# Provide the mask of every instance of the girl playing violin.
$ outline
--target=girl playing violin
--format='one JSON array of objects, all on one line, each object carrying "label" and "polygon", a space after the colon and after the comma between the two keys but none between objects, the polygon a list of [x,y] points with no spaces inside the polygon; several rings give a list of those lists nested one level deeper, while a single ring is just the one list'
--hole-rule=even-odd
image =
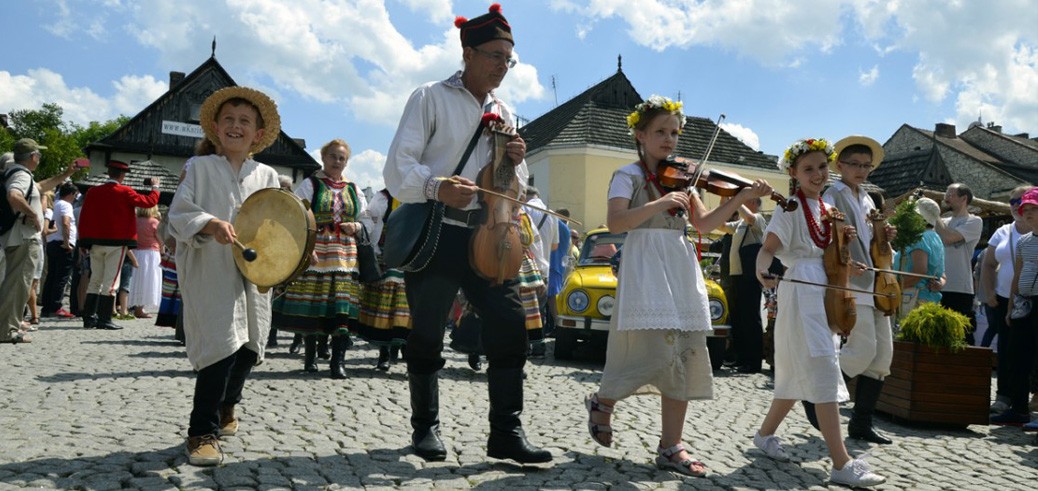
[{"label": "girl playing violin", "polygon": [[[814,402],[820,429],[833,461],[830,482],[854,486],[873,486],[884,482],[885,478],[872,473],[864,460],[850,458],[842,439],[837,403],[848,399],[837,356],[835,337],[830,330],[823,302],[825,287],[786,282],[778,283],[766,273],[774,257],[778,257],[787,269],[786,278],[823,284],[828,283],[822,253],[836,232],[824,216],[833,209],[822,202],[821,193],[828,180],[829,164],[836,156],[833,147],[824,139],[808,139],[795,142],[779,161],[779,168],[789,173],[798,189],[799,209],[789,213],[777,208],[765,232],[765,240],[756,262],[757,276],[765,288],[778,288],[779,303],[775,329],[775,361],[774,396],[770,409],[753,439],[754,445],[774,460],[789,461],[789,456],[774,433],[797,400]],[[850,240],[856,236],[852,227],[847,227]]]},{"label": "girl playing violin", "polygon": [[619,269],[616,305],[611,321],[606,360],[599,390],[584,400],[589,413],[588,425],[592,440],[604,446],[612,446],[611,414],[616,401],[638,394],[652,394],[661,396],[662,433],[655,462],[658,468],[693,476],[705,476],[707,466],[690,456],[681,443],[688,400],[712,398],[712,373],[706,343],[706,333],[711,327],[705,284],[695,251],[685,235],[688,215],[700,230],[709,231],[719,226],[745,202],[770,193],[771,189],[763,179],[755,182],[719,208],[709,212],[695,193],[663,189],[657,178],[658,165],[675,150],[685,119],[681,110],[682,104],[655,95],[637,106],[627,119],[641,159],[620,169],[613,174],[608,194],[608,227],[612,233],[628,232]]}]

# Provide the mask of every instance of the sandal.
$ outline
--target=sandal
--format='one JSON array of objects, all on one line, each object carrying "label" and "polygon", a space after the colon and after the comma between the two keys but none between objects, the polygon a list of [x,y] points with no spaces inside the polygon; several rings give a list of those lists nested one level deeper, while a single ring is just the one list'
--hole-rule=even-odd
[{"label": "sandal", "polygon": [[[585,405],[588,411],[588,429],[592,439],[600,445],[607,447],[611,447],[613,430],[610,424],[594,423],[592,419],[593,412],[597,412],[611,415],[613,412],[613,406],[599,402],[597,393],[589,394],[585,399]],[[608,440],[601,437],[607,434],[609,435]]]},{"label": "sandal", "polygon": [[672,471],[685,475],[695,477],[705,477],[708,471],[703,463],[693,458],[687,458],[676,461],[679,456],[685,449],[681,443],[672,447],[665,449],[661,446],[657,449],[658,455],[655,460],[656,465],[658,469]]}]

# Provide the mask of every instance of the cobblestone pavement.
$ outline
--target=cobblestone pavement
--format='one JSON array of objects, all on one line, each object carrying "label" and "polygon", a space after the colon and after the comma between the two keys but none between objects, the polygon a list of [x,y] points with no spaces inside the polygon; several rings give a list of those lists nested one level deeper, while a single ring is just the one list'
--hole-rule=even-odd
[{"label": "cobblestone pavement", "polygon": [[[6,382],[0,386],[0,490],[28,488],[87,489],[352,489],[826,489],[830,466],[824,444],[797,408],[780,430],[794,461],[776,464],[752,448],[751,437],[770,403],[770,376],[718,372],[715,381],[715,400],[691,403],[685,433],[690,450],[711,468],[709,478],[686,478],[655,469],[652,463],[659,433],[658,398],[638,397],[619,403],[614,420],[617,444],[611,449],[595,445],[587,434],[583,396],[595,389],[602,364],[586,354],[584,362],[557,362],[551,357],[529,363],[524,421],[530,440],[554,453],[554,465],[526,468],[485,457],[487,399],[484,373],[470,371],[463,356],[450,351],[441,379],[441,420],[449,455],[446,462],[427,463],[409,452],[409,401],[403,364],[394,365],[388,373],[373,370],[376,351],[361,341],[348,352],[348,380],[328,379],[326,361],[320,374],[303,374],[301,355],[288,355],[286,334],[249,379],[239,411],[241,430],[223,440],[226,462],[215,469],[188,466],[183,445],[194,382],[193,373],[170,329],[153,327],[151,320],[122,321],[125,331],[83,331],[76,320],[45,319],[32,344],[0,345],[0,362]],[[1035,489],[1038,478],[1038,447],[1019,428],[971,426],[967,431],[905,427],[880,418],[877,426],[896,441],[893,445],[878,447],[847,440],[852,456],[868,451],[870,465],[889,479],[880,489]]]}]

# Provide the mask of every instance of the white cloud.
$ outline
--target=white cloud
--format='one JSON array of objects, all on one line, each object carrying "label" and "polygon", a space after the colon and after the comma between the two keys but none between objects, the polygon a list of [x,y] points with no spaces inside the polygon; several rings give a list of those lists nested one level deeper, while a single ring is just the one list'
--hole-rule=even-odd
[{"label": "white cloud", "polygon": [[[352,155],[349,161],[346,173],[351,180],[357,183],[360,188],[370,187],[376,192],[385,187],[383,183],[382,173],[386,162],[387,156],[377,151],[370,149],[366,149],[358,154]],[[320,161],[319,154],[316,158]]]},{"label": "white cloud", "polygon": [[864,86],[870,86],[878,79],[879,75],[879,70],[878,65],[874,65],[870,70],[866,71],[861,71],[859,68],[859,83]]},{"label": "white cloud", "polygon": [[721,123],[720,126],[723,130],[735,137],[754,150],[760,150],[760,141],[758,135],[751,129],[739,124],[731,123]]},{"label": "white cloud", "polygon": [[[114,100],[127,101],[141,95],[141,85],[138,80],[124,78],[120,82],[131,89],[124,94],[118,92],[113,100],[98,94],[89,89],[68,87],[62,75],[46,69],[31,69],[24,75],[14,75],[6,71],[0,71],[0,111],[7,112],[22,110],[39,110],[44,103],[57,103],[64,111],[63,119],[80,124],[86,124],[92,121],[105,121],[118,116],[120,112],[114,105]],[[135,110],[126,114],[135,114],[142,105]],[[115,83],[115,89],[121,89],[119,83]],[[144,104],[150,103],[153,99],[147,100]]]}]

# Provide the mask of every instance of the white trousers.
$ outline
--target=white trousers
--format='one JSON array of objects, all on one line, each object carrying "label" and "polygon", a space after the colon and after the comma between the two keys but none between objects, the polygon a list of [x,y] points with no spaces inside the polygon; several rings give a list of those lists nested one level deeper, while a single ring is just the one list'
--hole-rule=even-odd
[{"label": "white trousers", "polygon": [[890,318],[872,306],[857,306],[856,311],[857,320],[849,338],[840,350],[839,361],[842,370],[847,376],[852,377],[862,375],[882,381],[890,372],[890,367],[892,359],[892,334]]},{"label": "white trousers", "polygon": [[90,280],[87,293],[98,294],[104,296],[114,296],[119,286],[122,264],[125,257],[127,248],[123,246],[111,246],[95,245],[90,248]]}]

